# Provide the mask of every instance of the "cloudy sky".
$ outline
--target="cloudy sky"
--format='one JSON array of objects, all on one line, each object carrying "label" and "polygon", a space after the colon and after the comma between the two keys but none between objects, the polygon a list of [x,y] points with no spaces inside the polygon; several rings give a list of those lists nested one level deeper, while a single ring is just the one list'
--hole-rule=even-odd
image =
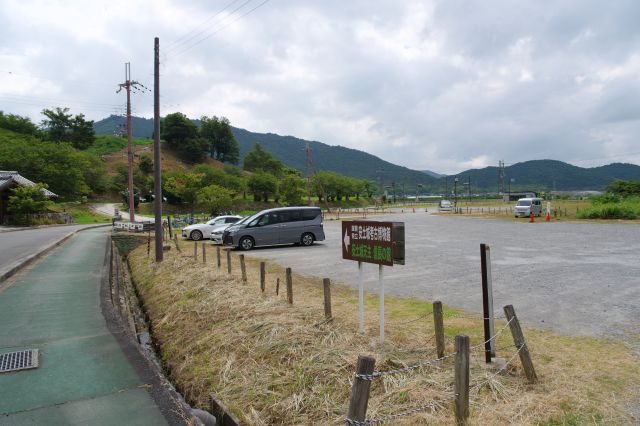
[{"label": "cloudy sky", "polygon": [[[125,94],[114,93],[124,78],[124,62],[131,62],[132,78],[153,88],[153,37],[160,36],[162,116],[178,110],[194,118],[204,115],[227,116],[233,125],[257,132],[271,132],[364,150],[391,162],[413,168],[451,174],[469,168],[539,159],[556,159],[587,168],[619,161],[640,164],[640,3],[636,1],[537,1],[486,1],[254,0],[156,0],[62,1],[2,0],[0,7],[0,110],[28,116],[39,123],[42,109],[61,105],[95,120],[124,111]],[[134,114],[151,118],[153,109],[151,92],[133,94]]]}]

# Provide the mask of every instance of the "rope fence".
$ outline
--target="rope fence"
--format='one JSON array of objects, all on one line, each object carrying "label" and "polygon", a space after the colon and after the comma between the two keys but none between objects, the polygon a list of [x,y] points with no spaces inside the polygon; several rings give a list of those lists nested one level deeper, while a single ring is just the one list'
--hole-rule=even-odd
[{"label": "rope fence", "polygon": [[[349,425],[366,426],[383,424],[399,418],[413,415],[430,409],[434,410],[443,409],[448,402],[453,402],[453,406],[457,424],[467,424],[469,413],[469,397],[471,393],[475,395],[486,385],[493,382],[496,377],[503,373],[516,358],[520,357],[522,366],[529,383],[535,383],[537,379],[526,343],[512,305],[504,306],[505,315],[508,320],[505,325],[488,339],[481,343],[470,346],[468,337],[461,335],[455,337],[455,352],[437,358],[420,361],[406,367],[382,371],[374,369],[375,358],[364,356],[359,357],[353,382],[349,408],[345,423]],[[371,384],[375,380],[382,377],[410,372],[425,366],[431,366],[439,364],[450,358],[455,358],[454,367],[454,392],[451,397],[429,401],[413,408],[378,418],[366,418],[366,414]],[[469,363],[471,351],[484,348],[487,343],[495,342],[498,338],[507,328],[511,329],[514,345],[503,346],[500,350],[516,348],[507,361],[489,376],[483,378],[470,385],[469,374]],[[441,311],[435,306],[441,302],[434,302],[434,312]],[[437,324],[437,318],[433,318]]]},{"label": "rope fence", "polygon": [[[455,337],[455,351],[445,354],[444,314],[441,302],[435,301],[432,309],[415,318],[397,323],[402,326],[424,320],[433,314],[434,332],[430,339],[435,338],[437,357],[429,359],[424,359],[402,367],[388,370],[375,370],[375,358],[360,355],[353,381],[348,414],[344,420],[348,425],[377,425],[392,422],[399,418],[406,417],[429,410],[441,410],[452,401],[457,424],[466,424],[470,412],[469,407],[470,394],[476,395],[487,384],[493,384],[494,379],[505,371],[517,357],[520,357],[522,367],[529,383],[535,383],[537,379],[529,351],[513,307],[509,304],[503,308],[504,316],[496,314],[494,319],[506,319],[505,324],[488,338],[480,343],[470,345],[468,336],[460,335]],[[410,373],[423,368],[450,365],[449,360],[453,360],[454,388],[450,395],[448,390],[441,391],[441,397],[423,403],[411,408],[377,418],[367,418],[366,414],[371,384],[375,380],[396,375]],[[477,362],[472,354],[483,351],[488,358],[486,362],[491,363],[491,357],[495,357],[495,352],[515,348],[514,352],[510,354],[509,359],[489,376],[478,378],[470,386],[470,358]],[[331,308],[331,284],[329,278],[323,278],[325,318],[314,325],[320,326],[334,321]],[[283,286],[289,304],[293,304],[292,268],[286,268]],[[510,328],[514,344],[502,345],[499,350],[495,348],[497,341],[507,328]],[[198,245],[202,246],[202,262],[206,263],[206,245],[195,242],[192,257],[186,253],[182,255],[198,260]],[[242,275],[242,283],[247,284],[245,260],[244,255],[239,255],[233,263],[239,262]],[[260,290],[265,293],[266,271],[266,262],[260,262]],[[485,320],[484,315],[445,315],[448,320],[459,318],[471,318],[477,321]],[[227,274],[233,275],[231,253],[228,249],[226,255]],[[216,247],[217,270],[222,271],[222,249]],[[277,277],[276,294],[277,295],[281,277]],[[174,236],[177,251],[181,252],[178,242]],[[301,304],[308,306],[308,300]],[[494,346],[491,350],[489,355],[489,346]],[[437,370],[446,373],[446,369]]]}]

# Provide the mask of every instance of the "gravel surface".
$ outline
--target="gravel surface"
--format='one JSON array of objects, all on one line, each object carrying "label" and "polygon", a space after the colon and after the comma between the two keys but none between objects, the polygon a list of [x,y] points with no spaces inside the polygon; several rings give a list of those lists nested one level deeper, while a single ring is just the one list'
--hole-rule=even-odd
[{"label": "gravel surface", "polygon": [[[640,329],[640,227],[635,224],[613,224],[545,222],[543,217],[532,224],[526,219],[517,222],[447,215],[433,215],[422,212],[387,215],[370,220],[403,221],[406,226],[406,265],[384,268],[385,293],[434,300],[472,312],[482,312],[480,261],[480,242],[491,246],[494,305],[497,315],[502,315],[502,305],[513,304],[520,319],[527,326],[546,327],[569,335],[610,336],[625,339],[633,332],[637,336]],[[248,255],[272,260],[299,273],[331,279],[357,288],[357,262],[341,260],[340,220],[325,222],[326,240],[311,247],[282,247],[253,249]],[[365,290],[376,293],[378,287],[378,266],[364,264]]]}]

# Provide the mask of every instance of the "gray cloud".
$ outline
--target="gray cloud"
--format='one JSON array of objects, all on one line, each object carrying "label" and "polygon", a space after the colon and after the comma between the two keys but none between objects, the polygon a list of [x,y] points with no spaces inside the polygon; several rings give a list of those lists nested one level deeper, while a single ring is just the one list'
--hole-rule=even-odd
[{"label": "gray cloud", "polygon": [[[312,2],[273,0],[240,19],[241,15],[262,2],[253,0],[233,15],[228,13],[245,1],[236,2],[201,28],[197,26],[231,2],[161,0],[154,2],[53,2],[8,0],[0,5],[0,110],[26,114],[39,121],[39,110],[59,104],[98,120],[124,105],[124,96],[114,91],[123,78],[123,62],[132,61],[133,77],[151,88],[153,36],[160,36],[162,56],[162,114],[180,110],[191,116],[225,115],[234,125],[256,131],[285,134],[361,149],[403,166],[452,173],[467,168],[545,158],[557,159],[588,167],[620,160],[640,164],[640,153],[635,136],[640,128],[640,32],[634,19],[640,16],[640,4],[633,1],[598,2],[506,1],[368,2],[363,0]],[[136,94],[133,107],[137,114],[151,116],[152,96]],[[213,35],[196,45],[191,45],[208,34]],[[197,35],[183,44],[186,35]]]}]

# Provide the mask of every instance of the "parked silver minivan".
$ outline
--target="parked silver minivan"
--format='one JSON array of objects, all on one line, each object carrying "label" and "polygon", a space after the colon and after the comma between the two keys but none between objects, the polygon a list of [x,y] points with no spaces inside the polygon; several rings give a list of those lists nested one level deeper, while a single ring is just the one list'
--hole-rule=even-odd
[{"label": "parked silver minivan", "polygon": [[310,246],[316,241],[323,241],[325,237],[323,227],[323,217],[319,207],[286,207],[264,210],[254,215],[240,224],[235,224],[226,229],[223,235],[223,241],[225,245],[239,248],[243,250],[249,250],[256,246],[287,244],[300,244],[304,246]]},{"label": "parked silver minivan", "polygon": [[542,198],[522,198],[517,201],[516,207],[515,205],[514,209],[514,213],[515,217],[530,217],[532,214],[536,216],[541,216],[542,212]]}]

